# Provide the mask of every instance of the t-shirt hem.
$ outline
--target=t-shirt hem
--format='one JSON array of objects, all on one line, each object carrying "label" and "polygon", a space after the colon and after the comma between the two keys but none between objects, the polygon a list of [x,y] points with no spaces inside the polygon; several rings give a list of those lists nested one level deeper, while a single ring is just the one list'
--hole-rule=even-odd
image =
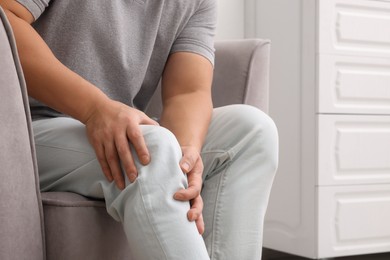
[{"label": "t-shirt hem", "polygon": [[36,21],[43,12],[45,8],[45,6],[41,3],[36,2],[38,1],[32,0],[17,0],[17,1],[29,10],[33,16]]},{"label": "t-shirt hem", "polygon": [[204,57],[209,60],[209,61],[212,65],[214,68],[215,62],[215,57],[214,50],[206,46],[191,41],[187,41],[189,42],[176,43],[172,48],[170,52],[172,55],[172,53],[181,52],[188,52],[198,54]]}]

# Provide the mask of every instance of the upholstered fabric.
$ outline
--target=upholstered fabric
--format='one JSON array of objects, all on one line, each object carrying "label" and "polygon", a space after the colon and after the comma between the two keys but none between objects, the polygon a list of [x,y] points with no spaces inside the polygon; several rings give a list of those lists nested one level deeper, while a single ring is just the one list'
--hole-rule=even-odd
[{"label": "upholstered fabric", "polygon": [[117,222],[107,214],[104,201],[90,200],[77,194],[62,192],[47,192],[42,194],[45,218],[45,230],[47,250],[47,259],[60,260],[72,260],[83,259],[106,260],[111,259],[116,260],[129,259],[129,248],[127,242],[121,223]]},{"label": "upholstered fabric", "polygon": [[0,10],[0,81],[0,176],[0,259],[32,259],[44,259],[44,246],[41,217],[42,213],[40,197],[37,186],[35,157],[31,135],[29,112],[23,77],[20,72],[20,68],[9,24],[6,20],[4,13]]},{"label": "upholstered fabric", "polygon": [[[44,218],[43,219],[41,196],[38,188],[34,145],[31,136],[31,128],[26,89],[15,49],[11,31],[4,14],[0,8],[0,123],[0,259],[36,260],[41,259],[67,260],[71,259],[118,260],[127,259],[128,245],[121,224],[110,218],[105,209],[104,202],[91,200],[76,194],[68,193],[50,192],[42,194]],[[267,112],[268,90],[269,40],[241,40],[216,43],[216,60],[213,84],[213,100],[216,107],[228,104],[241,103],[253,105]],[[147,113],[158,116],[161,110],[161,102],[156,92]]]},{"label": "upholstered fabric", "polygon": [[264,112],[268,113],[268,93],[270,40],[253,39],[251,40],[220,41],[216,43],[216,62],[213,83],[213,101],[215,107],[231,104],[248,104],[259,108]]}]

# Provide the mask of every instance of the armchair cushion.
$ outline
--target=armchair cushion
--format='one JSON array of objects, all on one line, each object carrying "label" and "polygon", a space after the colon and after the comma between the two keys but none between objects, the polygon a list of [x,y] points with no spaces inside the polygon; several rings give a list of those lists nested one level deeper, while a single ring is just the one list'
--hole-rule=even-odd
[{"label": "armchair cushion", "polygon": [[115,260],[128,259],[130,250],[121,223],[117,222],[107,213],[104,201],[91,200],[80,195],[67,192],[44,192],[42,196],[45,220],[45,232],[47,252],[46,251],[47,259],[59,260],[80,259],[85,259],[104,260],[111,259]]}]

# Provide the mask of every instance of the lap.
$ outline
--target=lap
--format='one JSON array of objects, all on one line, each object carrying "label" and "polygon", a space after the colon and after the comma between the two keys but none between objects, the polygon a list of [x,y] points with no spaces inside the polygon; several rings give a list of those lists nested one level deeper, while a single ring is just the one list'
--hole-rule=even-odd
[{"label": "lap", "polygon": [[[65,117],[54,118],[34,121],[33,125],[40,177],[41,190],[58,190],[55,184],[57,180],[66,180],[70,173],[87,176],[79,181],[89,181],[92,177],[96,181],[105,181],[105,178],[96,159],[95,153],[87,138],[85,127],[82,123],[74,119]],[[257,127],[265,129],[272,127],[273,123],[266,114],[255,108],[244,105],[234,105],[215,109],[206,139],[202,152],[205,167],[204,178],[212,173],[219,167],[223,167],[231,159],[233,147],[250,131]],[[162,127],[149,126],[148,130],[144,129],[145,135],[147,131],[150,136],[154,136],[152,141],[154,146],[158,146],[158,143],[167,139],[160,137]],[[172,145],[178,146],[177,141],[172,139]],[[168,131],[164,129],[164,135],[169,135]],[[153,145],[149,143],[148,146]]]}]

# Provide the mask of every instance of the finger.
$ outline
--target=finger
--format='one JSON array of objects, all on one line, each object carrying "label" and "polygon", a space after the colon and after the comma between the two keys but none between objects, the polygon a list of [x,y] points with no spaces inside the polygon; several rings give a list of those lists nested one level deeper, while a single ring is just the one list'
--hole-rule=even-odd
[{"label": "finger", "polygon": [[188,188],[186,189],[182,189],[175,193],[174,198],[181,201],[186,201],[191,200],[199,196],[201,189],[202,185],[202,181],[203,165],[200,159],[199,159],[195,166],[191,171],[191,172],[187,173],[188,181]]},{"label": "finger", "polygon": [[159,123],[156,121],[152,119],[146,115],[142,117],[140,121],[140,124],[149,125],[154,125],[159,126]]},{"label": "finger", "polygon": [[201,214],[195,222],[199,233],[201,235],[203,235],[205,228],[204,224],[203,215]]},{"label": "finger", "polygon": [[203,208],[203,201],[200,195],[193,200],[192,201],[191,209],[188,211],[187,216],[188,220],[190,221],[194,221],[198,219],[202,214]]},{"label": "finger", "polygon": [[145,143],[145,141],[143,135],[139,126],[135,124],[135,126],[127,128],[127,136],[132,144],[135,150],[139,160],[143,165],[147,165],[150,161],[150,157],[149,152]]},{"label": "finger", "polygon": [[200,195],[202,179],[200,178],[197,180],[190,181],[192,182],[190,183],[189,181],[189,185],[187,189],[182,189],[178,191],[174,194],[174,198],[177,200],[182,201],[189,201],[195,198]]},{"label": "finger", "polygon": [[122,164],[124,170],[130,182],[132,183],[136,180],[137,174],[137,170],[131,153],[130,148],[129,142],[126,136],[122,135],[115,138],[115,144],[119,158]]},{"label": "finger", "polygon": [[174,199],[181,201],[189,201],[197,197],[200,193],[200,189],[199,189],[195,187],[188,187],[190,188],[180,190],[174,194]]},{"label": "finger", "polygon": [[186,173],[190,172],[193,168],[197,161],[199,157],[199,154],[191,149],[182,148],[183,154],[183,156],[179,164],[183,172]]},{"label": "finger", "polygon": [[120,166],[117,152],[113,142],[109,142],[104,145],[106,159],[110,169],[112,175],[118,188],[122,190],[125,188],[124,179]]},{"label": "finger", "polygon": [[98,161],[104,174],[109,182],[111,182],[114,180],[112,175],[108,164],[106,158],[104,151],[104,147],[102,145],[98,145],[96,144],[94,145],[93,145],[96,155]]},{"label": "finger", "polygon": [[200,195],[202,184],[202,174],[193,171],[187,174],[188,178],[188,188],[186,189],[182,189],[178,191],[174,194],[174,198],[177,200],[184,201],[188,201],[193,199]]}]

